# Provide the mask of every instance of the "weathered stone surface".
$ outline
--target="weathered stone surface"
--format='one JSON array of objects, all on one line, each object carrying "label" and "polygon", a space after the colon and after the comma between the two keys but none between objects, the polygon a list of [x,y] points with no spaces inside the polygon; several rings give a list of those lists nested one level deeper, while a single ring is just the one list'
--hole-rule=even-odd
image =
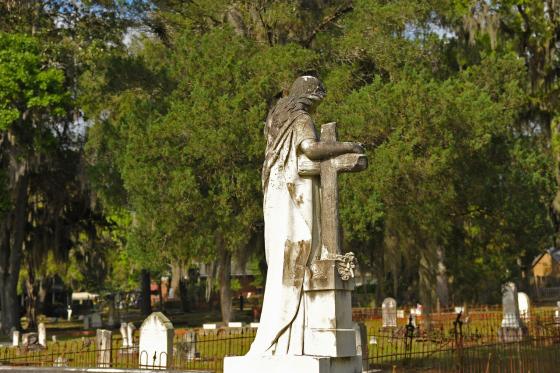
[{"label": "weathered stone surface", "polygon": [[501,324],[502,327],[507,328],[521,328],[521,322],[519,312],[518,294],[517,289],[515,283],[509,282],[502,286],[502,295],[503,317]]},{"label": "weathered stone surface", "polygon": [[111,354],[112,356],[111,345],[112,333],[110,330],[98,329],[97,328],[96,335],[97,363],[97,366],[101,368],[106,368],[110,367],[111,363]]},{"label": "weathered stone surface", "polygon": [[144,320],[140,329],[139,356],[139,360],[140,368],[151,369],[164,369],[170,366],[173,359],[173,343],[174,329],[172,324],[168,318],[160,312],[154,312]]}]

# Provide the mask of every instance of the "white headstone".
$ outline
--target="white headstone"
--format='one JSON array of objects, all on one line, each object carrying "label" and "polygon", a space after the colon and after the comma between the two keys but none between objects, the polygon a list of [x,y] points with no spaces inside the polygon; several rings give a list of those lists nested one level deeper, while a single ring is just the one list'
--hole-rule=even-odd
[{"label": "white headstone", "polygon": [[140,369],[164,369],[168,367],[173,360],[173,343],[174,329],[172,324],[169,319],[160,312],[154,312],[144,320],[140,329],[139,356]]},{"label": "white headstone", "polygon": [[67,320],[70,321],[71,321],[72,313],[72,309],[70,305],[67,308]]},{"label": "white headstone", "polygon": [[521,319],[526,322],[529,321],[530,317],[530,300],[527,294],[523,292],[519,292],[518,295],[518,302],[519,314]]},{"label": "white headstone", "polygon": [[203,329],[208,330],[213,330],[217,329],[217,324],[203,324]]},{"label": "white headstone", "polygon": [[102,368],[106,368],[110,367],[111,363],[111,346],[112,332],[109,330],[97,329],[96,334],[97,366]]},{"label": "white headstone", "polygon": [[455,306],[454,311],[456,314],[463,313],[464,313],[464,307],[456,307]]},{"label": "white headstone", "polygon": [[38,324],[38,342],[41,346],[46,347],[47,343],[46,330],[45,324],[41,322],[41,323]]},{"label": "white headstone", "polygon": [[20,331],[16,330],[15,329],[12,333],[12,346],[15,347],[19,346],[20,338]]},{"label": "white headstone", "polygon": [[251,322],[250,325],[251,328],[258,328],[260,324],[259,322]]},{"label": "white headstone", "polygon": [[241,322],[229,322],[228,325],[229,328],[241,328],[243,327],[243,323]]},{"label": "white headstone", "polygon": [[508,282],[502,286],[502,295],[503,317],[501,324],[502,328],[520,328],[521,326],[519,313],[518,300],[518,295],[516,286],[513,282]]},{"label": "white headstone", "polygon": [[397,318],[403,319],[405,318],[405,314],[404,310],[400,309],[401,310],[397,310]]},{"label": "white headstone", "polygon": [[127,323],[121,323],[120,330],[120,332],[122,340],[122,348],[127,348],[129,347],[128,340],[128,332]]},{"label": "white headstone", "polygon": [[395,299],[391,298],[386,298],[382,304],[382,328],[391,327],[397,327],[397,303]]}]

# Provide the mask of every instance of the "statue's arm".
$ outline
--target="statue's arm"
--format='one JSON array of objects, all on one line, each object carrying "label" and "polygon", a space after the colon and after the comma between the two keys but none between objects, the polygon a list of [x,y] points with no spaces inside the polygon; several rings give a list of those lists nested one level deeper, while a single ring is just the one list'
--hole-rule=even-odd
[{"label": "statue's arm", "polygon": [[307,139],[301,142],[300,146],[301,152],[310,159],[315,161],[329,158],[348,153],[354,153],[363,154],[364,150],[362,146],[357,143],[347,142],[336,142],[332,143],[319,141],[311,139]]}]

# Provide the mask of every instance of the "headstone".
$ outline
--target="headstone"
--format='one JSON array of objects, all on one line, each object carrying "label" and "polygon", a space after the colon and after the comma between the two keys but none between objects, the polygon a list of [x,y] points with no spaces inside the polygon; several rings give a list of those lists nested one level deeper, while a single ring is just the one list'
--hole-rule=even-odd
[{"label": "headstone", "polygon": [[125,323],[121,323],[120,330],[120,332],[122,340],[122,348],[127,348],[129,347],[128,336],[128,332],[127,323],[123,322]]},{"label": "headstone", "polygon": [[91,327],[94,328],[101,328],[103,325],[101,314],[96,312],[90,315],[91,317]]},{"label": "headstone", "polygon": [[38,324],[38,342],[41,346],[46,347],[47,343],[46,330],[45,324],[41,322],[41,323]]},{"label": "headstone", "polygon": [[560,324],[560,301],[558,301],[556,307],[554,314],[554,320],[556,324]]},{"label": "headstone", "polygon": [[97,366],[101,368],[109,368],[111,365],[111,346],[112,332],[109,330],[97,329],[96,336],[97,362]]},{"label": "headstone", "polygon": [[397,327],[397,309],[396,311],[397,305],[396,300],[392,298],[386,298],[382,304],[382,328],[393,328]]},{"label": "headstone", "polygon": [[455,314],[460,314],[458,313],[464,314],[464,307],[455,307],[454,310]]},{"label": "headstone", "polygon": [[86,330],[90,329],[91,325],[91,320],[90,315],[84,315],[83,318],[83,329]]},{"label": "headstone", "polygon": [[502,286],[502,295],[503,317],[501,324],[501,328],[520,328],[521,326],[519,311],[518,295],[516,286],[513,282],[508,282]]},{"label": "headstone", "polygon": [[195,359],[197,356],[197,333],[194,331],[187,331],[184,336],[184,351],[186,359]]},{"label": "headstone", "polygon": [[260,324],[259,322],[251,322],[250,325],[251,328],[258,328]]},{"label": "headstone", "polygon": [[502,286],[502,295],[503,317],[499,331],[499,338],[504,342],[514,342],[522,340],[524,335],[526,334],[526,328],[523,324],[520,317],[518,295],[517,289],[515,283],[509,282]]},{"label": "headstone", "polygon": [[527,294],[523,292],[519,292],[518,295],[518,305],[520,318],[526,323],[530,320],[530,300]]},{"label": "headstone", "polygon": [[31,346],[32,345],[37,344],[38,340],[38,334],[33,332],[29,333],[24,333],[22,336],[22,346],[27,347]]},{"label": "headstone", "polygon": [[140,329],[139,356],[140,369],[164,369],[170,366],[173,359],[173,341],[174,331],[173,326],[170,320],[160,312],[154,312],[144,320]]},{"label": "headstone", "polygon": [[397,310],[397,318],[403,319],[405,318],[405,314],[404,310],[400,309],[401,310]]},{"label": "headstone", "polygon": [[52,335],[51,338],[52,342],[55,343],[57,342],[57,337],[56,335]]},{"label": "headstone", "polygon": [[243,323],[241,322],[229,322],[228,325],[229,328],[241,328],[243,327]]},{"label": "headstone", "polygon": [[369,352],[367,336],[367,329],[365,324],[361,322],[354,322],[354,329],[356,333],[356,353],[360,358],[362,362],[362,372],[367,372],[369,369],[368,358],[369,360]]},{"label": "headstone", "polygon": [[127,337],[128,347],[134,347],[134,332],[136,329],[134,323],[130,322],[127,325]]},{"label": "headstone", "polygon": [[209,324],[203,324],[203,329],[208,330],[213,330],[217,329],[217,324],[213,324],[207,323]]},{"label": "headstone", "polygon": [[71,321],[72,313],[72,309],[70,305],[68,305],[67,310],[67,320],[70,321]]},{"label": "headstone", "polygon": [[12,333],[12,346],[14,347],[18,347],[20,342],[20,331],[17,330],[13,330]]}]

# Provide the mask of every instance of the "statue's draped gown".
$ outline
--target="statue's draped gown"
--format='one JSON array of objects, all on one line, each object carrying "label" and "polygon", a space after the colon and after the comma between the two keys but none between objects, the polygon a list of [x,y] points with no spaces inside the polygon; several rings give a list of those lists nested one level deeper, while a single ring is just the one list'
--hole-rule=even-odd
[{"label": "statue's draped gown", "polygon": [[303,177],[298,175],[298,156],[301,156],[300,143],[307,139],[317,140],[314,124],[305,107],[296,99],[288,97],[280,100],[267,118],[267,147],[263,172],[265,239],[265,248],[268,267],[262,313],[256,337],[248,354],[271,355],[303,355],[305,310],[302,290],[306,267],[319,251],[320,242],[319,221],[319,181],[317,177]]}]

